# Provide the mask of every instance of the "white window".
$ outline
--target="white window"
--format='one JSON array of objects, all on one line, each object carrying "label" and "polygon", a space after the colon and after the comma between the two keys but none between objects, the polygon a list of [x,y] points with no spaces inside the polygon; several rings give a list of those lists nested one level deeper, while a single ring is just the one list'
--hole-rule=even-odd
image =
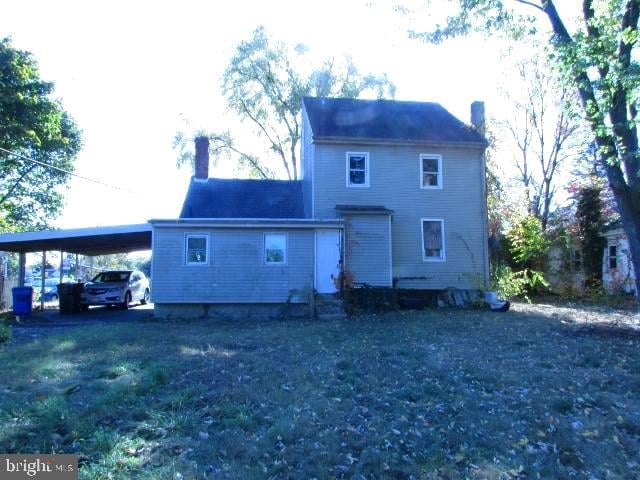
[{"label": "white window", "polygon": [[369,187],[369,154],[360,152],[348,152],[346,155],[346,170],[347,176],[346,181],[348,187]]},{"label": "white window", "polygon": [[287,262],[287,234],[264,234],[264,263],[270,265],[285,265]]},{"label": "white window", "polygon": [[442,155],[426,154],[420,154],[420,176],[421,188],[426,189],[442,189]]},{"label": "white window", "polygon": [[615,245],[612,245],[608,246],[608,264],[609,270],[616,270],[617,268],[617,246]]},{"label": "white window", "polygon": [[209,234],[185,234],[185,263],[188,265],[208,265],[209,261],[208,254],[209,238]]},{"label": "white window", "polygon": [[444,222],[440,219],[430,219],[424,218],[421,220],[422,224],[422,253],[424,261],[445,261],[444,229]]}]

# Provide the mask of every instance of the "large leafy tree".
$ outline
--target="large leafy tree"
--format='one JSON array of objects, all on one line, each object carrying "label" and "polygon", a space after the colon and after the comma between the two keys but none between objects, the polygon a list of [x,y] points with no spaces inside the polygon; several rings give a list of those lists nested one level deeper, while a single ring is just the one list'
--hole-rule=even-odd
[{"label": "large leafy tree", "polygon": [[57,100],[51,98],[54,88],[53,83],[44,81],[40,78],[37,64],[30,53],[13,48],[9,38],[0,39],[0,231],[10,231],[41,228],[46,226],[49,219],[56,216],[62,208],[62,197],[57,187],[65,184],[70,176],[63,171],[72,171],[74,160],[81,147],[81,135],[75,123]]},{"label": "large leafy tree", "polygon": [[[327,59],[309,74],[302,73],[298,67],[302,63],[298,57],[304,57],[306,51],[299,46],[294,52],[283,43],[270,39],[263,26],[259,26],[252,34],[250,39],[240,42],[224,73],[222,80],[222,92],[226,99],[229,110],[237,114],[241,121],[250,127],[251,131],[264,147],[262,155],[254,149],[241,146],[231,131],[204,132],[210,139],[210,153],[214,162],[220,158],[232,158],[237,165],[257,178],[270,178],[278,175],[273,166],[289,179],[296,179],[300,176],[297,167],[301,120],[300,116],[302,96],[334,96],[356,98],[366,92],[381,97],[394,95],[394,86],[385,75],[361,74],[349,58],[343,60]],[[186,140],[187,134],[179,131],[173,144],[179,150],[178,165],[193,162],[192,147]]]},{"label": "large leafy tree", "polygon": [[[640,273],[640,160],[637,131],[640,72],[636,48],[640,34],[638,30],[640,4],[639,0],[582,0],[580,11],[560,13],[555,0],[456,0],[453,13],[439,26],[426,32],[413,32],[414,37],[434,42],[476,31],[489,32],[501,31],[519,35],[545,35],[550,52],[551,63],[562,73],[565,83],[575,88],[579,96],[581,111],[589,126],[597,146],[597,161],[605,171],[609,185],[613,193],[629,243],[634,269]],[[636,290],[640,293],[640,274],[636,274]]]}]

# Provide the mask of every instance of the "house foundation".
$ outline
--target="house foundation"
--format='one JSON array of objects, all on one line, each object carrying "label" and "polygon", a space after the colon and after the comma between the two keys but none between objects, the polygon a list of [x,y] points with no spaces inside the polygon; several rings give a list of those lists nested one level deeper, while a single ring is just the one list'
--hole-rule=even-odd
[{"label": "house foundation", "polygon": [[186,304],[170,303],[155,303],[154,308],[154,317],[162,319],[185,319],[206,318],[224,320],[265,319],[280,319],[309,317],[309,305],[302,303],[245,304],[202,304],[192,303]]}]

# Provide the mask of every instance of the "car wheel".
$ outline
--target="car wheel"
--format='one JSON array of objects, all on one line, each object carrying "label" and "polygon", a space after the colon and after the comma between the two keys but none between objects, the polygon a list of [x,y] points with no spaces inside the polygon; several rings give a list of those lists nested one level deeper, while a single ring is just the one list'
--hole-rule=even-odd
[{"label": "car wheel", "polygon": [[145,289],[143,297],[141,300],[141,305],[145,305],[149,302],[150,298],[150,293],[149,289]]},{"label": "car wheel", "polygon": [[129,308],[129,305],[131,301],[131,294],[130,292],[126,292],[124,301],[122,305],[122,308],[126,310]]}]

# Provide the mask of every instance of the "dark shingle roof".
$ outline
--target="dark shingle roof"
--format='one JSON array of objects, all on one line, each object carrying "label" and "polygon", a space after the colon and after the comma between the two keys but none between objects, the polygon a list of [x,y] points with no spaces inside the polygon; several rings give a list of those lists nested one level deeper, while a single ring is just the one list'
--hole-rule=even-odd
[{"label": "dark shingle roof", "polygon": [[304,218],[304,212],[301,183],[297,181],[220,179],[211,178],[206,181],[200,181],[192,179],[179,218]]},{"label": "dark shingle roof", "polygon": [[354,138],[400,140],[416,142],[458,142],[485,143],[485,139],[475,130],[459,120],[437,103],[399,101],[389,100],[363,100],[339,98],[325,98],[305,97],[303,101],[311,126],[314,138],[322,137],[335,138]]},{"label": "dark shingle roof", "polygon": [[334,207],[337,211],[345,213],[357,213],[380,214],[389,214],[394,212],[385,207],[380,205],[353,205],[339,204]]}]

